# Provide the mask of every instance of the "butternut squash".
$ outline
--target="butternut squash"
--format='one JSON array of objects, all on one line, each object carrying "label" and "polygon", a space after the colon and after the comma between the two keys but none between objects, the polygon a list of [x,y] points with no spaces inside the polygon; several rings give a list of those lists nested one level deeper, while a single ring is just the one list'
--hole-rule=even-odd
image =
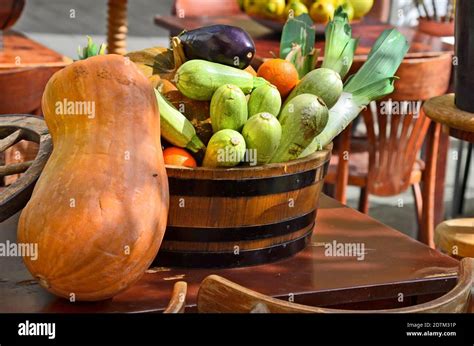
[{"label": "butternut squash", "polygon": [[42,101],[43,112],[53,140],[54,150],[36,186],[29,202],[21,214],[18,229],[18,242],[38,244],[38,259],[25,257],[24,261],[28,269],[44,288],[57,295],[68,299],[91,301],[107,299],[126,289],[139,279],[156,256],[165,232],[169,201],[168,186],[161,147],[159,111],[152,86],[135,65],[120,55],[102,55],[75,62],[52,76],[46,87]]}]

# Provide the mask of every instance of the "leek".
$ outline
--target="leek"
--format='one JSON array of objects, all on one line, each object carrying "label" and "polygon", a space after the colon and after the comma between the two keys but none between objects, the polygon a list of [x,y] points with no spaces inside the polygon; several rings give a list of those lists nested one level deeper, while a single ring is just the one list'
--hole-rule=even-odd
[{"label": "leek", "polygon": [[291,62],[297,70],[300,78],[301,78],[316,67],[318,55],[315,46],[316,32],[312,25],[314,24],[308,14],[303,14],[295,18],[289,18],[284,27],[282,34],[280,46],[280,58]]},{"label": "leek", "polygon": [[338,101],[330,110],[328,123],[325,128],[311,143],[302,153],[299,157],[305,157],[326,146],[349,125],[370,102],[380,99],[392,93],[394,89],[395,74],[408,50],[409,45],[405,37],[396,29],[391,29],[383,32],[372,48],[367,60],[357,73],[349,78],[345,85],[343,94]]},{"label": "leek", "polygon": [[342,80],[347,75],[352,65],[356,48],[358,44],[358,39],[352,38],[352,29],[349,23],[348,16],[341,5],[335,12],[333,20],[329,22],[326,28],[325,35],[326,41],[324,59],[322,67],[331,69],[338,72]]}]

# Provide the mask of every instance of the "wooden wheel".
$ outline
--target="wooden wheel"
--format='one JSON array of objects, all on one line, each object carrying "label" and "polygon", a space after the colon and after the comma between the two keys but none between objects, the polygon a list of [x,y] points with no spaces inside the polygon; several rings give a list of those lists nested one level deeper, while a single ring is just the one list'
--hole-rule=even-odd
[{"label": "wooden wheel", "polygon": [[22,162],[0,166],[0,178],[10,175],[24,173],[20,178],[10,185],[6,187],[0,188],[0,223],[13,215],[24,207],[29,200],[35,184],[39,177],[52,151],[52,141],[46,125],[43,119],[39,117],[30,115],[0,115],[0,154],[4,151],[22,140],[34,142],[39,144],[39,149],[37,155],[33,161]]}]

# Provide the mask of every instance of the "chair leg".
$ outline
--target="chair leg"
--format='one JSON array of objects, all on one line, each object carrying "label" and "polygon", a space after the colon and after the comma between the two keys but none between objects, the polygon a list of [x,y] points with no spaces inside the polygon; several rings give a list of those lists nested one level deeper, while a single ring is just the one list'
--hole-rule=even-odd
[{"label": "chair leg", "polygon": [[467,187],[467,183],[468,181],[472,155],[473,144],[469,143],[466,159],[464,170],[464,173],[462,179],[461,189],[459,197],[459,208],[457,211],[459,215],[463,215],[464,203],[465,195]]},{"label": "chair leg", "polygon": [[[0,166],[6,165],[5,164],[5,154],[6,153],[2,152],[0,154]],[[1,177],[0,178],[0,187],[6,186],[5,185],[5,180],[3,176]]]},{"label": "chair leg", "polygon": [[420,184],[418,183],[412,185],[412,190],[414,197],[416,215],[418,227],[419,230],[421,227],[422,216],[423,204],[423,198]]},{"label": "chair leg", "polygon": [[459,141],[457,150],[458,152],[458,158],[456,164],[455,177],[453,193],[453,201],[451,213],[451,218],[455,218],[459,214],[459,210],[462,209],[461,206],[462,202],[461,201],[463,197],[460,192],[463,179],[463,172],[465,141]]},{"label": "chair leg", "polygon": [[367,187],[362,187],[361,189],[359,201],[359,208],[358,206],[359,211],[365,214],[368,214],[369,210],[369,194],[367,190]]},{"label": "chair leg", "polygon": [[423,187],[422,192],[423,198],[422,219],[421,228],[418,236],[419,240],[432,248],[435,248],[434,239],[435,217],[436,174],[439,146],[441,131],[441,125],[438,123],[431,123],[426,140],[426,157],[427,157],[425,170],[423,174]]}]

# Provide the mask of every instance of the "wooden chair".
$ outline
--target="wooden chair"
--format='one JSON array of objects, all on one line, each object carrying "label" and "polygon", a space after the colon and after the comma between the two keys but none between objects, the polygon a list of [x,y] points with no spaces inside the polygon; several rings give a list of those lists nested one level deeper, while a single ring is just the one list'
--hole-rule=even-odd
[{"label": "wooden chair", "polygon": [[218,16],[235,15],[240,13],[240,9],[236,0],[202,0],[198,1],[192,0],[175,0],[174,5],[172,10],[172,14],[181,17],[186,16],[190,17],[207,16]]},{"label": "wooden chair", "polygon": [[[2,91],[0,93],[0,114],[26,114],[41,115],[41,100],[43,92],[47,82],[53,73],[62,67],[54,68],[38,67],[36,68],[24,68],[0,70],[0,87]],[[11,164],[29,161],[34,159],[38,150],[38,146],[36,143],[21,141],[6,151],[4,160],[6,164]],[[7,185],[12,183],[19,178],[19,174],[6,177],[4,183]]]},{"label": "wooden chair", "polygon": [[[422,179],[428,178],[424,162],[418,157],[426,134],[430,125],[430,121],[424,114],[421,107],[418,115],[408,111],[406,115],[396,114],[376,114],[368,107],[362,114],[367,130],[367,138],[354,142],[351,146],[351,128],[346,129],[338,140],[339,144],[338,152],[333,155],[326,182],[330,184],[336,184],[336,198],[345,204],[347,185],[357,186],[361,188],[359,207],[360,212],[368,213],[369,204],[369,194],[380,196],[393,196],[401,193],[411,186],[414,194],[418,221],[421,225],[422,213],[434,209],[434,196],[430,196],[423,207],[423,197],[420,185]],[[383,105],[387,111],[389,105],[386,101],[390,98],[395,105],[408,101],[412,104],[429,99],[434,96],[443,94],[448,90],[451,72],[451,54],[445,54],[433,57],[425,57],[413,59],[405,59],[397,72],[399,79],[395,84],[395,92],[382,102],[377,102],[376,112],[381,113]]]},{"label": "wooden chair", "polygon": [[205,278],[201,284],[198,294],[197,305],[199,313],[246,313],[250,312],[259,313],[263,312],[278,313],[457,313],[466,312],[469,306],[473,281],[474,260],[470,258],[466,258],[461,261],[458,280],[457,284],[452,290],[440,297],[431,301],[416,305],[402,308],[377,310],[348,310],[327,308],[308,306],[273,298],[241,286],[217,275],[212,275]]},{"label": "wooden chair", "polygon": [[186,300],[187,290],[187,283],[182,281],[178,281],[180,282],[175,283],[170,301],[167,307],[163,312],[167,314],[174,313],[184,313],[185,311]]}]

